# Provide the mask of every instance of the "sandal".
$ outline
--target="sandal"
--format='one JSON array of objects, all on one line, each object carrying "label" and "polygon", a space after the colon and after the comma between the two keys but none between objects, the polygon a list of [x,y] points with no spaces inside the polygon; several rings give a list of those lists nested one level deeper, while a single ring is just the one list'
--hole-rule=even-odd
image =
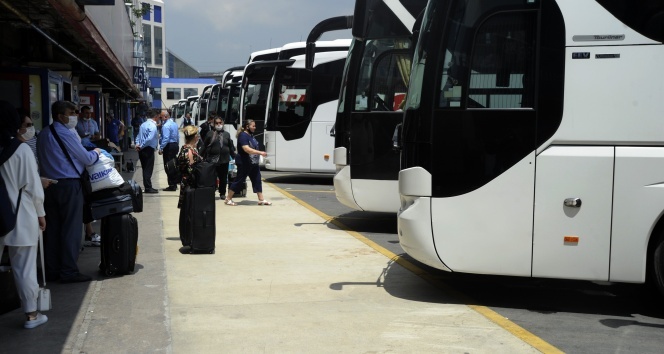
[{"label": "sandal", "polygon": [[268,206],[272,205],[272,203],[266,200],[259,200],[258,203],[259,206],[264,206],[262,205]]},{"label": "sandal", "polygon": [[232,199],[225,199],[224,204],[230,206],[237,206],[237,203],[233,202]]}]

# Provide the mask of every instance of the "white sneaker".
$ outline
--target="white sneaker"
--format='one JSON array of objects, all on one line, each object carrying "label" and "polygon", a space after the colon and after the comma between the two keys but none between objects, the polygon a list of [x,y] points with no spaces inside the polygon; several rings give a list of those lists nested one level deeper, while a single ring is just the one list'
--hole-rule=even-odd
[{"label": "white sneaker", "polygon": [[90,235],[90,239],[86,239],[88,238],[86,236],[85,246],[88,247],[100,247],[101,243],[101,237],[99,234],[95,233],[94,233]]},{"label": "white sneaker", "polygon": [[47,322],[48,321],[48,317],[47,316],[40,313],[37,313],[37,314],[35,318],[31,320],[27,320],[24,324],[24,328],[29,329],[31,329],[39,326]]}]

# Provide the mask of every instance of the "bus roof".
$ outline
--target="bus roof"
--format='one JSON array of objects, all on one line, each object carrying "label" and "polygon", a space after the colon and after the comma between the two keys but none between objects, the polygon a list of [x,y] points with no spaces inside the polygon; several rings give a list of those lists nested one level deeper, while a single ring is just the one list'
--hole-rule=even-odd
[{"label": "bus roof", "polygon": [[267,49],[254,52],[251,53],[249,59],[247,63],[250,63],[257,60],[272,60],[276,59],[276,57],[281,49],[282,48],[270,48],[272,49]]},{"label": "bus roof", "polygon": [[[325,41],[319,41],[315,42],[317,47],[349,47],[351,43],[352,39],[335,39],[337,40]],[[300,48],[306,48],[306,42],[294,42],[292,43],[288,43],[281,47],[282,52],[284,50]]]},{"label": "bus roof", "polygon": [[[330,62],[341,59],[345,60],[348,55],[348,51],[333,51],[331,52],[324,52],[316,53],[314,60],[314,67],[318,65]],[[289,68],[305,68],[305,59],[306,55],[300,55],[290,58],[296,61]]]}]

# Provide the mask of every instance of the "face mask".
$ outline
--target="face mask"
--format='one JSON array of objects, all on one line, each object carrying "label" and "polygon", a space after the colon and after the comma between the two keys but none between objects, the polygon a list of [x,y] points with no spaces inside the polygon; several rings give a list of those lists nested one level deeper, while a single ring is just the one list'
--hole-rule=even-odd
[{"label": "face mask", "polygon": [[69,117],[69,122],[65,125],[70,129],[75,128],[77,124],[77,119],[78,117],[74,115],[70,116]]},{"label": "face mask", "polygon": [[223,124],[221,125],[215,125],[215,129],[218,131],[221,131],[223,128]]},{"label": "face mask", "polygon": [[21,135],[24,140],[29,140],[33,138],[35,134],[35,127],[33,126],[26,128],[27,129],[25,133]]}]

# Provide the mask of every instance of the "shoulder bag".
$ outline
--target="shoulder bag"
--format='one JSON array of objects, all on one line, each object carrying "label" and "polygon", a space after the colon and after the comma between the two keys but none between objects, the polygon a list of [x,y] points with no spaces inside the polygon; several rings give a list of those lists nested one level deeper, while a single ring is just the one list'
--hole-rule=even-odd
[{"label": "shoulder bag", "polygon": [[[92,193],[92,187],[89,174],[86,168],[84,166],[83,171],[80,175],[81,183],[84,197],[87,199]],[[77,171],[76,166],[56,131],[56,130],[52,123],[50,126],[51,131],[62,150],[69,161],[74,168],[75,171]]]}]

